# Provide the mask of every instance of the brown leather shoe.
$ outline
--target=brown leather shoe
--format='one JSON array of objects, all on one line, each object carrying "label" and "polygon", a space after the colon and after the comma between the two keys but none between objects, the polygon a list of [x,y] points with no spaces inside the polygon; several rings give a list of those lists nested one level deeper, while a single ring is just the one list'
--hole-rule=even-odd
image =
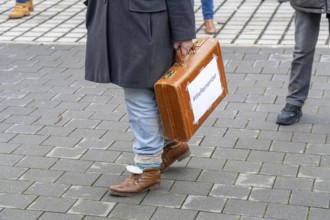
[{"label": "brown leather shoe", "polygon": [[158,189],[160,185],[160,168],[158,167],[156,168],[145,168],[143,171],[141,170],[142,173],[133,173],[131,174],[119,184],[115,185],[112,185],[109,189],[110,194],[112,195],[124,197],[136,195],[136,194],[147,191],[147,190]]},{"label": "brown leather shoe", "polygon": [[16,19],[21,18],[25,16],[29,16],[30,14],[30,12],[28,8],[27,3],[16,3],[14,9],[10,12],[9,17],[9,19]]},{"label": "brown leather shoe", "polygon": [[186,158],[191,154],[188,144],[185,142],[173,142],[171,143],[166,145],[163,149],[162,159],[162,163],[160,167],[161,172],[165,172],[169,167],[169,166],[177,160],[180,161]]},{"label": "brown leather shoe", "polygon": [[34,11],[34,9],[33,0],[27,0],[27,3],[26,1],[29,11]]},{"label": "brown leather shoe", "polygon": [[218,31],[217,30],[213,22],[213,19],[206,19],[205,21],[204,19],[205,31],[207,34],[214,34]]}]

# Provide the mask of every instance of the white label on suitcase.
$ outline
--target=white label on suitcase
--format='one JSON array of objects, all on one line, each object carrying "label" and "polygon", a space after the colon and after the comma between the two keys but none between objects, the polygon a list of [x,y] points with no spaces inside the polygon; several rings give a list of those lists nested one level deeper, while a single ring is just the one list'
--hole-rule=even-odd
[{"label": "white label on suitcase", "polygon": [[187,86],[190,98],[192,109],[194,116],[194,123],[197,123],[199,120],[212,105],[221,94],[222,94],[223,90],[221,83],[220,75],[219,70],[217,63],[216,57],[214,57],[193,81]]}]

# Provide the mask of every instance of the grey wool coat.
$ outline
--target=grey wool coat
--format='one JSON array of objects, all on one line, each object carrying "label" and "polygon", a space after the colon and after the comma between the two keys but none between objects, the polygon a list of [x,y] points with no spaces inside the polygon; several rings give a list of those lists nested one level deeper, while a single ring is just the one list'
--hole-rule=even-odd
[{"label": "grey wool coat", "polygon": [[85,79],[90,81],[102,83],[113,83],[125,88],[153,88],[154,84],[167,70],[174,63],[175,57],[173,46],[173,42],[177,40],[189,40],[195,38],[195,19],[191,0],[89,0],[84,2],[87,6],[86,18],[87,38],[86,48]]},{"label": "grey wool coat", "polygon": [[301,11],[309,13],[317,13],[322,14],[320,13],[325,13],[329,14],[330,12],[330,0],[290,0],[290,2],[292,6],[295,10]]}]

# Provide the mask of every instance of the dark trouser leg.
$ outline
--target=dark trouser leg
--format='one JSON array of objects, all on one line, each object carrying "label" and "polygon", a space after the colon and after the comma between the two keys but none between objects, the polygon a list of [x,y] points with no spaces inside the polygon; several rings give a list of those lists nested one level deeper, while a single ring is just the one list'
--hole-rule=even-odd
[{"label": "dark trouser leg", "polygon": [[302,106],[307,98],[310,85],[315,49],[319,33],[321,14],[308,13],[296,11],[295,14],[295,46],[293,54],[293,60],[291,64],[291,70],[288,89],[288,94],[286,98],[286,102],[298,106]]}]

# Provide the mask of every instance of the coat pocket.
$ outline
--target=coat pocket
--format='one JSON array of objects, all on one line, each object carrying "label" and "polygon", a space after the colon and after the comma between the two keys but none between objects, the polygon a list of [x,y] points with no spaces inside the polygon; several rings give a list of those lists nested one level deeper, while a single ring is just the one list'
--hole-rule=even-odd
[{"label": "coat pocket", "polygon": [[[166,1],[164,0],[130,0],[129,3],[129,9],[130,11],[139,12],[150,13],[154,12],[158,12],[166,10]],[[181,0],[177,0],[179,1]]]}]

